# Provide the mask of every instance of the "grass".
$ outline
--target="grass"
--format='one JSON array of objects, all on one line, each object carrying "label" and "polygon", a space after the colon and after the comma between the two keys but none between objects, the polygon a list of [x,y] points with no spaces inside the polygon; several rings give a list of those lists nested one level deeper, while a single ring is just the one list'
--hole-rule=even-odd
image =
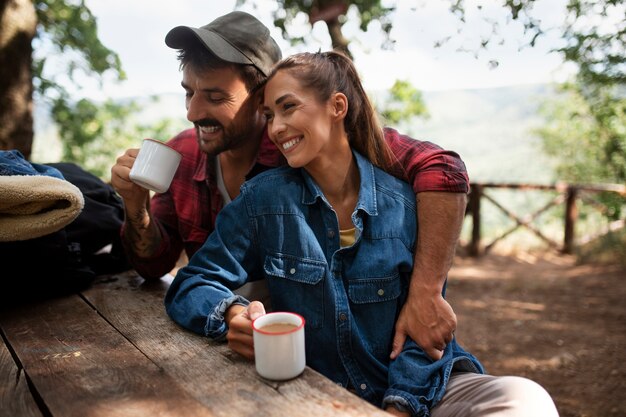
[{"label": "grass", "polygon": [[626,267],[626,228],[622,228],[608,233],[584,245],[579,246],[576,250],[577,257],[580,263],[618,264]]}]

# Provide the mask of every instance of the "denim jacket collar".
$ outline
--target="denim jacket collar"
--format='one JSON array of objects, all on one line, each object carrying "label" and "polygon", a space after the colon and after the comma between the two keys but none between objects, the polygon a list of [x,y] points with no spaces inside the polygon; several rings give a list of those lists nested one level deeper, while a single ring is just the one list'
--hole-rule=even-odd
[{"label": "denim jacket collar", "polygon": [[[355,210],[356,211],[362,210],[372,217],[378,215],[376,196],[376,182],[373,165],[369,163],[367,159],[357,152],[353,150],[353,155],[359,171],[360,179],[360,185],[359,196]],[[303,189],[302,204],[309,205],[313,204],[319,199],[329,204],[324,196],[322,191],[306,170],[302,168],[301,171],[306,185]]]}]

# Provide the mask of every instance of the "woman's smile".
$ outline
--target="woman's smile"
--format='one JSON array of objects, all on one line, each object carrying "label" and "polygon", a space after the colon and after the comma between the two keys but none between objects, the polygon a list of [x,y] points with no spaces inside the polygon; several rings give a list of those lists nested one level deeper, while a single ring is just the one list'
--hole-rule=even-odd
[{"label": "woman's smile", "polygon": [[298,136],[298,137],[291,139],[281,144],[282,149],[283,151],[287,151],[291,149],[299,143],[303,138],[302,136]]}]

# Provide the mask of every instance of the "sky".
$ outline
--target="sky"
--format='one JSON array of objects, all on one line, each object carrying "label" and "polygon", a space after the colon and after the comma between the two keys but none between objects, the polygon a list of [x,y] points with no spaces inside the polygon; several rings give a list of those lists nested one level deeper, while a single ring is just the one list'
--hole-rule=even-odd
[{"label": "sky", "polygon": [[[350,13],[343,32],[354,40],[350,46],[366,90],[373,91],[389,89],[397,79],[408,80],[419,90],[428,91],[487,88],[513,85],[543,83],[564,80],[572,70],[562,65],[560,55],[549,51],[560,45],[557,32],[542,37],[535,48],[519,48],[523,43],[523,29],[519,23],[505,24],[501,7],[492,5],[494,1],[483,1],[482,15],[500,21],[504,44],[480,53],[477,58],[472,53],[458,52],[458,48],[473,44],[487,33],[487,25],[481,24],[479,19],[470,14],[465,32],[440,48],[434,48],[435,42],[457,32],[460,24],[447,9],[449,2],[441,0],[396,0],[397,10],[392,16],[393,28],[391,36],[396,42],[393,50],[382,50],[383,35],[374,23],[365,34],[357,30],[354,16]],[[161,2],[150,0],[85,0],[97,19],[99,36],[104,45],[118,53],[128,79],[120,84],[108,82],[102,87],[84,80],[82,94],[93,99],[109,97],[120,98],[166,93],[182,93],[176,52],[165,45],[164,38],[168,31],[178,25],[201,26],[234,9],[236,0],[179,0],[175,2]],[[330,50],[330,39],[323,23],[318,23],[311,29],[304,17],[296,28],[307,36],[307,44],[292,48],[282,37],[279,30],[273,27],[271,12],[277,6],[274,1],[256,0],[256,8],[247,4],[241,9],[252,13],[270,28],[272,35],[286,55],[303,51]],[[562,17],[564,0],[546,0],[537,2],[534,13],[553,26],[559,25]],[[480,0],[466,0],[471,11]],[[498,60],[499,66],[490,65],[491,60]]]}]

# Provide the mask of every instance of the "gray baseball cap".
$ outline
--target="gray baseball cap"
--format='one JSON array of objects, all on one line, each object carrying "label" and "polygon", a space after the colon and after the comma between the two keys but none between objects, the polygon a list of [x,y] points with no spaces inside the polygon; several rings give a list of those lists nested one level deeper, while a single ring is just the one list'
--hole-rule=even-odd
[{"label": "gray baseball cap", "polygon": [[184,26],[178,26],[169,31],[165,39],[166,46],[176,49],[185,49],[190,43],[199,41],[209,50],[222,60],[236,64],[253,65],[267,77],[272,66],[281,59],[282,55],[280,49],[270,34],[269,29],[253,16],[241,11],[234,11],[218,18],[206,25],[199,28]]}]

